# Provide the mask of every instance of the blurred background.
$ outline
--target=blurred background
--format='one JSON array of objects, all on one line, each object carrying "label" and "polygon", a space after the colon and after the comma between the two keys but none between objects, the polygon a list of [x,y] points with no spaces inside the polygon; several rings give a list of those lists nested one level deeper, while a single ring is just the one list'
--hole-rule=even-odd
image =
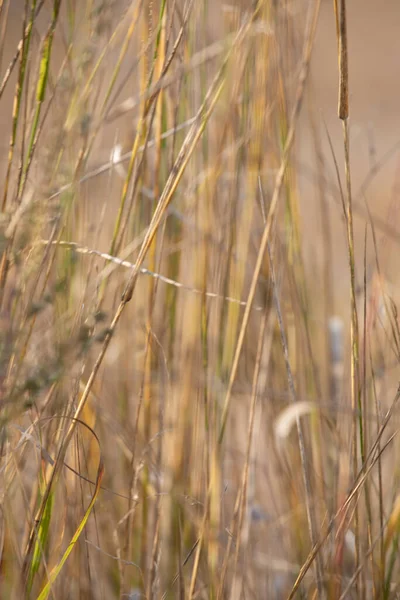
[{"label": "blurred background", "polygon": [[[386,0],[378,5],[374,0],[355,0],[347,6],[349,43],[351,155],[353,187],[359,206],[355,212],[355,225],[356,237],[363,245],[365,217],[365,200],[388,226],[396,220],[395,202],[398,160],[396,149],[398,141],[398,104],[395,74],[400,43],[396,35],[400,20],[400,12],[396,0]],[[338,187],[326,131],[327,127],[339,164],[343,160],[342,127],[337,115],[338,66],[336,36],[333,18],[333,2],[323,0],[321,8],[312,61],[312,71],[309,84],[311,103],[309,108],[302,111],[301,127],[297,137],[298,149],[296,159],[298,164],[301,190],[301,203],[304,210],[303,225],[307,238],[320,241],[320,230],[317,220],[318,189],[316,185],[315,145],[309,131],[314,127],[318,128],[329,187]],[[24,4],[23,0],[16,0],[10,3],[2,57],[4,67],[9,64],[21,36],[21,24]],[[249,8],[252,2],[234,2],[226,3],[218,1],[207,9],[209,22],[208,39],[218,40],[226,14],[238,7]],[[0,119],[2,135],[1,150],[3,157],[8,151],[8,141],[11,125],[9,116],[12,109],[13,87],[8,85],[3,95]],[[343,266],[346,256],[345,243],[336,246],[340,258],[335,265],[335,288],[338,292],[338,301],[347,288],[347,273]],[[343,234],[341,203],[328,190],[331,224],[336,237]],[[107,159],[109,150],[116,138],[115,125],[103,128],[101,145],[102,159]],[[306,4],[300,0],[286,4],[292,17],[304,16]],[[396,279],[396,259],[386,257],[386,267],[391,278]],[[117,21],[124,7],[124,2],[113,4],[111,11]],[[40,16],[37,23],[38,33],[43,35],[47,22],[45,16]],[[378,163],[383,164],[369,181],[370,168]],[[64,51],[56,48],[53,56],[61,60]],[[315,244],[311,243],[306,250],[311,254]],[[45,3],[48,13],[51,9],[51,3]],[[314,113],[310,124],[310,109]],[[0,165],[5,170],[5,160]],[[118,121],[117,128],[124,127]],[[132,90],[135,82],[130,82]]]},{"label": "blurred background", "polygon": [[[305,0],[255,2],[111,0],[0,1],[0,172],[2,208],[0,226],[1,544],[0,585],[3,598],[396,598],[398,593],[399,494],[397,394],[400,341],[397,313],[400,280],[398,271],[400,122],[398,71],[400,8],[396,1],[354,0],[347,5],[350,106],[350,165],[355,259],[349,258],[349,233],[342,203],[347,204],[343,126],[337,115],[338,63],[334,2],[322,0],[314,37],[308,26],[319,5]],[[358,328],[351,333],[351,283],[349,263],[354,269]],[[131,301],[125,304],[123,294],[131,272],[137,273]],[[279,201],[270,226],[268,219],[278,190]],[[299,97],[302,101],[298,121],[291,120]],[[259,253],[266,229],[270,231],[266,251]],[[304,58],[307,44],[312,44],[311,62]],[[303,71],[308,72],[304,90],[299,83]],[[277,176],[287,158],[283,180]]]}]

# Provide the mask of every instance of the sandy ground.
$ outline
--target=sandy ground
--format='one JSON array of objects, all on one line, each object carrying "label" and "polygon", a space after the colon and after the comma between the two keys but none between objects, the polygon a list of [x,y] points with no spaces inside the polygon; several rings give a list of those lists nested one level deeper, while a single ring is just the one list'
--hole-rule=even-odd
[{"label": "sandy ground", "polygon": [[[372,166],[384,156],[400,139],[399,85],[396,76],[400,46],[398,34],[400,23],[400,4],[394,0],[387,0],[377,3],[372,0],[355,0],[348,3],[348,24],[349,46],[351,155],[353,193],[357,198],[359,209],[365,211],[365,200],[375,215],[395,228],[399,222],[398,199],[399,152],[394,153],[389,160],[385,161],[380,171],[362,195],[358,193]],[[337,116],[337,62],[335,32],[333,17],[333,2],[322,2],[317,38],[313,56],[312,87],[313,105],[319,125],[329,179],[332,184],[337,184],[333,161],[323,124],[325,121],[341,168],[343,164],[343,146],[342,125]],[[347,285],[348,277],[345,254],[344,231],[340,205],[332,200],[331,219],[333,230],[334,252],[338,254],[335,269],[335,281],[340,290]],[[315,189],[309,186],[305,174],[302,181],[304,216],[304,230],[308,239],[313,239],[320,228],[315,226],[315,218],[318,199]],[[398,250],[398,241],[379,234],[379,246],[383,253],[383,265],[390,279],[395,283],[399,281],[396,257]],[[312,155],[312,144],[309,133],[309,123],[304,119],[298,147],[299,159],[315,169],[315,161]],[[355,226],[358,254],[361,258],[363,254],[365,220],[356,213]],[[373,267],[371,235],[369,236],[369,261]]]}]

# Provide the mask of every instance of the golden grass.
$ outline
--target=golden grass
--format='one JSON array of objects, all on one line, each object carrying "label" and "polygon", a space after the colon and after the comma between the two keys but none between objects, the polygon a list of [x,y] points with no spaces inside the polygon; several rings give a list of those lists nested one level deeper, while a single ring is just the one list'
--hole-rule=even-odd
[{"label": "golden grass", "polygon": [[[374,245],[377,275],[368,282],[366,258],[356,255],[352,216],[361,209],[352,197],[348,92],[346,1],[334,2],[340,74],[339,116],[344,122],[344,166],[333,156],[322,159],[319,119],[309,101],[321,200],[323,273],[316,273],[303,257],[302,221],[296,154],[299,118],[304,107],[320,1],[299,1],[297,13],[289,3],[266,0],[229,5],[189,0],[37,1],[21,3],[20,40],[9,65],[1,65],[0,103],[9,113],[9,151],[4,160],[0,230],[0,395],[1,399],[0,520],[0,596],[6,598],[295,598],[396,598],[398,593],[399,489],[396,391],[390,369],[399,362],[400,339],[396,306],[382,271],[377,231],[391,228],[364,208],[367,244]],[[348,243],[350,321],[336,317],[331,271],[335,257],[327,207],[324,160],[334,165]],[[0,2],[0,56],[5,55],[10,2]]]}]

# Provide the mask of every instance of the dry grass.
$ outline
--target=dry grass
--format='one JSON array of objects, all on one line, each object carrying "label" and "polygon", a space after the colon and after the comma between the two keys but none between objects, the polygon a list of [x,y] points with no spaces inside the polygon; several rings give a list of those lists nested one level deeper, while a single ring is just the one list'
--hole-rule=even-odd
[{"label": "dry grass", "polygon": [[[326,134],[306,93],[320,1],[275,2],[270,0],[232,4],[178,0],[34,1],[21,3],[21,40],[9,65],[1,65],[0,104],[8,111],[7,93],[14,98],[9,118],[9,153],[3,159],[0,265],[0,394],[1,398],[0,521],[0,586],[2,598],[233,598],[396,598],[400,592],[398,553],[400,516],[397,425],[398,398],[392,370],[400,359],[400,334],[395,303],[380,258],[380,232],[394,231],[382,219],[374,220],[365,204],[365,245],[375,248],[375,275],[368,281],[366,257],[356,255],[352,215],[361,208],[352,198],[345,1],[335,2],[340,80],[339,116],[344,122],[344,165],[333,155],[323,160],[320,137]],[[321,273],[304,261],[296,154],[298,122],[305,103],[310,110],[324,238]],[[324,160],[329,160],[338,177],[333,192],[341,206],[348,247],[350,319],[336,317],[331,266],[336,259],[327,206]],[[6,53],[10,1],[0,2],[0,58]],[[385,165],[376,161],[374,173]]]}]

